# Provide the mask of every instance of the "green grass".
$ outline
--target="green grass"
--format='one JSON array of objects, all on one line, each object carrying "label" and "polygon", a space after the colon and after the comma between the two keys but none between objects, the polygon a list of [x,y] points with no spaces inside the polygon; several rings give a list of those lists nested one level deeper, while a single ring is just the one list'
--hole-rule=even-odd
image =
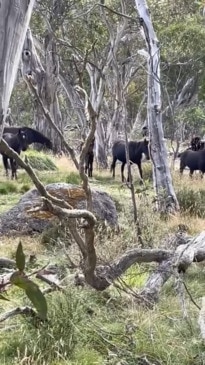
[{"label": "green grass", "polygon": [[33,168],[40,171],[56,171],[57,169],[57,167],[49,156],[42,152],[38,152],[34,150],[30,150],[25,153],[26,157],[27,156],[29,163],[31,166]]},{"label": "green grass", "polygon": [[[199,312],[185,291],[185,296],[188,318],[184,318],[179,298],[174,286],[175,282],[174,277],[164,285],[158,302],[151,311],[138,304],[135,298],[127,294],[125,290],[128,287],[137,292],[141,290],[150,274],[158,266],[154,264],[137,264],[130,267],[117,284],[122,286],[122,291],[117,287],[112,286],[103,292],[98,292],[89,287],[74,287],[68,278],[67,292],[55,292],[47,295],[50,321],[39,328],[34,328],[27,318],[15,317],[0,324],[0,364],[57,365],[141,365],[139,358],[146,357],[150,363],[157,365],[204,365],[205,347],[202,342],[197,321]],[[186,176],[179,181],[177,173],[173,176],[176,191],[182,191],[181,196],[184,200],[184,213],[171,218],[165,223],[153,209],[153,192],[149,164],[142,164],[145,172],[145,185],[139,185],[138,173],[133,172],[138,214],[142,231],[142,237],[146,247],[158,247],[162,239],[174,231],[180,223],[187,224],[191,235],[204,229],[204,219],[195,214],[191,215],[190,208],[203,187],[203,181],[190,182]],[[108,263],[121,255],[128,249],[139,248],[135,225],[133,221],[133,211],[130,190],[120,182],[120,173],[119,168],[115,180],[111,177],[109,171],[95,172],[93,179],[89,179],[91,187],[103,190],[110,193],[116,203],[119,217],[119,230],[115,231],[107,227],[98,226],[96,230],[95,245],[99,263]],[[57,263],[68,276],[76,271],[69,268],[69,261],[59,243],[65,244],[69,256],[77,265],[81,259],[77,247],[59,224],[55,229],[46,231],[37,241],[30,237],[21,239],[27,255],[35,250],[39,267],[49,262]],[[16,203],[23,192],[33,185],[26,173],[21,169],[18,181],[6,183],[2,185],[6,193],[0,194],[0,210],[3,211]],[[185,274],[185,281],[189,291],[199,306],[205,290],[204,269],[203,264],[193,264]],[[81,183],[78,173],[66,166],[56,171],[36,171],[44,185],[54,182]],[[0,313],[19,305],[31,305],[17,290],[12,289],[10,295],[12,302],[0,302]],[[0,244],[2,255],[7,251],[9,257],[13,257],[14,251],[13,237],[9,241],[5,237]]]}]

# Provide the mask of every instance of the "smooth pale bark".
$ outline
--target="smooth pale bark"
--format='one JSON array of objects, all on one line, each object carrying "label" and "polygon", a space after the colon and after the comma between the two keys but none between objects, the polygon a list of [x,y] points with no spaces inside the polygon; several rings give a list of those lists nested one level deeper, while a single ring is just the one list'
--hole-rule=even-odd
[{"label": "smooth pale bark", "polygon": [[[55,47],[55,43],[52,38],[52,36],[48,33],[45,39],[45,68],[44,68],[36,51],[32,35],[30,30],[28,30],[26,36],[23,48],[22,60],[23,66],[22,71],[24,76],[31,75],[37,87],[38,93],[44,104],[50,113],[60,131],[62,131],[62,120],[57,95],[59,83],[58,76],[59,78],[59,70]],[[37,101],[35,101],[34,122],[34,127],[50,139],[52,142],[54,152],[60,152],[62,148],[62,144],[61,139],[54,129],[50,127],[50,125],[46,119],[41,107]]]},{"label": "smooth pale bark", "polygon": [[20,59],[23,45],[26,33],[30,20],[35,0],[21,0],[16,1],[12,0],[4,0],[0,2],[0,32],[1,36],[0,59],[0,140],[2,136],[3,128],[11,95],[13,88]]},{"label": "smooth pale bark", "polygon": [[173,186],[168,161],[168,157],[165,143],[162,123],[161,100],[160,71],[160,57],[159,42],[153,28],[149,10],[145,0],[137,0],[135,1],[140,18],[140,23],[143,35],[147,46],[147,50],[146,54],[148,62],[148,100],[147,107],[150,142],[150,153],[153,164],[153,179],[156,196],[157,210],[163,213],[173,212],[179,209],[179,206]]}]

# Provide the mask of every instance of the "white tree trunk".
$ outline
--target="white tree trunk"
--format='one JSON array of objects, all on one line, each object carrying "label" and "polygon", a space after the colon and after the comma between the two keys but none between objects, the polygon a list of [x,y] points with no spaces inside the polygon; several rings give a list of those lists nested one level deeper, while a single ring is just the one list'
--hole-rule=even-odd
[{"label": "white tree trunk", "polygon": [[13,88],[20,59],[24,41],[26,33],[30,20],[35,0],[20,0],[16,1],[12,0],[3,0],[0,4],[0,25],[1,33],[0,62],[0,140],[2,137],[2,133],[11,95]]},{"label": "white tree trunk", "polygon": [[147,53],[148,63],[148,101],[147,105],[149,134],[150,134],[150,153],[153,164],[153,174],[154,186],[156,194],[157,208],[162,213],[173,212],[179,209],[179,207],[175,192],[173,187],[171,175],[168,163],[168,159],[166,147],[164,139],[164,134],[162,124],[161,101],[160,72],[160,57],[159,42],[154,31],[150,15],[150,13],[145,0],[135,0],[137,8],[140,18],[140,22],[144,37],[146,42],[148,54]]}]

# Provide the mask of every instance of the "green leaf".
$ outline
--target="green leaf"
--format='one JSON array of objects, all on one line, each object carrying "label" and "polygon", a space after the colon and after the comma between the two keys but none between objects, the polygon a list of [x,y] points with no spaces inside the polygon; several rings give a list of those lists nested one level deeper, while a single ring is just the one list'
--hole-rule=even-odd
[{"label": "green leaf", "polygon": [[32,282],[31,282],[29,286],[26,290],[26,294],[33,304],[37,311],[40,318],[44,320],[47,318],[47,303],[45,298],[43,294],[39,288],[38,285]]},{"label": "green leaf", "polygon": [[47,318],[47,303],[45,298],[43,294],[36,283],[35,283],[29,279],[19,271],[15,271],[12,275],[10,279],[11,283],[12,283],[17,286],[24,290],[26,294],[36,309],[40,318],[44,320]]},{"label": "green leaf", "polygon": [[11,301],[5,297],[4,296],[0,294],[0,299],[8,301]]},{"label": "green leaf", "polygon": [[20,270],[18,271],[23,271],[25,268],[25,256],[23,250],[22,244],[20,240],[19,242],[16,253],[16,262],[17,268]]}]

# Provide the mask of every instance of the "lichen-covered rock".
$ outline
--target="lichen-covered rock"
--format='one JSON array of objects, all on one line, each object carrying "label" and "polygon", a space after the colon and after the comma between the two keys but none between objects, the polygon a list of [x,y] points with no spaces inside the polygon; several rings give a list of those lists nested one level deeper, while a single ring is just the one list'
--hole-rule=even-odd
[{"label": "lichen-covered rock", "polygon": [[[31,234],[35,232],[41,233],[46,229],[52,227],[58,220],[53,214],[48,211],[37,209],[41,207],[42,203],[42,199],[39,193],[36,189],[32,189],[23,195],[17,204],[7,212],[0,215],[0,235],[11,235],[19,233],[22,234]],[[86,208],[85,191],[79,186],[63,183],[53,183],[46,186],[46,190],[52,195],[68,202],[73,208],[82,209]],[[105,221],[111,226],[115,226],[117,223],[117,213],[114,201],[112,199],[106,192],[92,189],[93,212],[98,220]]]}]

